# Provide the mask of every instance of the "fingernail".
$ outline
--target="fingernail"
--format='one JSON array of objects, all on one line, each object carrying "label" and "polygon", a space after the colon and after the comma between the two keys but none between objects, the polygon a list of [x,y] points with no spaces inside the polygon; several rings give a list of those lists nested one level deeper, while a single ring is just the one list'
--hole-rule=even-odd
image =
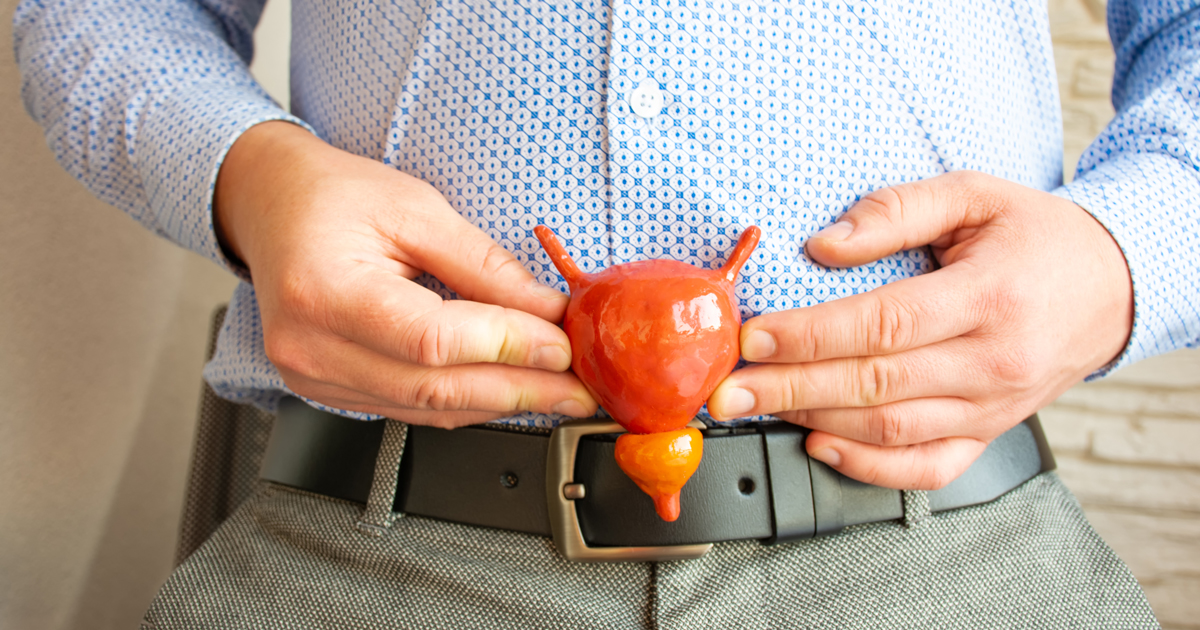
[{"label": "fingernail", "polygon": [[742,353],[744,358],[749,361],[756,361],[768,358],[774,355],[777,350],[777,343],[773,335],[763,330],[754,330],[747,335],[745,340],[742,344]]},{"label": "fingernail", "polygon": [[810,453],[810,456],[832,467],[837,467],[841,465],[842,458],[839,452],[829,447],[825,447]]},{"label": "fingernail", "polygon": [[820,238],[832,241],[840,241],[844,240],[850,236],[854,229],[854,225],[846,221],[839,221],[825,228],[816,233],[812,238]]},{"label": "fingernail", "polygon": [[547,345],[536,349],[532,357],[532,362],[534,366],[542,369],[553,371],[562,371],[567,369],[570,365],[570,356],[562,346],[558,345]]},{"label": "fingernail", "polygon": [[554,288],[535,281],[530,286],[530,291],[537,297],[549,300],[555,300],[568,299],[569,296]]},{"label": "fingernail", "polygon": [[719,414],[727,418],[738,417],[745,414],[755,407],[756,402],[756,398],[753,393],[745,389],[734,387],[726,391],[722,397],[722,404]]},{"label": "fingernail", "polygon": [[554,414],[565,415],[575,417],[587,417],[591,415],[589,411],[583,404],[573,399],[569,399],[564,401],[560,402],[553,406],[552,411]]}]

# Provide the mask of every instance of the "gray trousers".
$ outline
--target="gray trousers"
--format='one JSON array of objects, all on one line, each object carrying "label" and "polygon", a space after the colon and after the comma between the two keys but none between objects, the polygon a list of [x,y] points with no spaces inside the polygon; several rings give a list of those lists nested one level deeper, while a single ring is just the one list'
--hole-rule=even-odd
[{"label": "gray trousers", "polygon": [[369,507],[263,483],[219,529],[175,570],[148,611],[142,628],[381,628],[1105,628],[1155,628],[1159,627],[1134,577],[1089,525],[1075,499],[1054,473],[1044,473],[990,504],[930,515],[919,493],[908,497],[905,521],[854,526],[837,535],[770,547],[751,541],[718,544],[704,559],[673,562],[609,564],[569,563],[559,556],[548,538],[390,514],[401,436],[386,438]]}]

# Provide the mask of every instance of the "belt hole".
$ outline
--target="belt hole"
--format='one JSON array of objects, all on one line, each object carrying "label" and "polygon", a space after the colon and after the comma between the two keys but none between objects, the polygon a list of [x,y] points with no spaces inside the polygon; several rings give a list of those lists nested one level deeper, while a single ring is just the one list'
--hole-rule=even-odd
[{"label": "belt hole", "polygon": [[511,472],[505,472],[500,475],[500,482],[502,486],[509,489],[514,488],[518,485],[519,479],[515,473]]},{"label": "belt hole", "polygon": [[748,477],[744,477],[739,480],[737,485],[739,492],[744,495],[749,495],[753,494],[756,488],[756,484],[754,480]]}]

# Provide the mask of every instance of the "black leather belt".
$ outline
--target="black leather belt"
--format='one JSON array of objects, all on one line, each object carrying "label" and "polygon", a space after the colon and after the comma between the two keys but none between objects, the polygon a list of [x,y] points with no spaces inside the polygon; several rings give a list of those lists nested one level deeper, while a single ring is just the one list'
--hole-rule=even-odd
[{"label": "black leather belt", "polygon": [[[619,426],[607,421],[566,422],[552,433],[525,432],[479,426],[450,431],[418,426],[409,427],[394,507],[396,512],[553,537],[561,553],[574,560],[635,560],[697,557],[715,542],[753,538],[771,544],[835,533],[850,525],[904,518],[902,492],[857,482],[808,457],[803,445],[808,431],[784,422],[750,428],[706,430],[702,466],[682,490],[682,514],[674,524],[657,518],[652,503],[617,466],[612,455]],[[262,465],[262,479],[320,494],[365,503],[369,494],[385,423],[357,421],[317,410],[296,399],[283,400]],[[996,439],[963,475],[941,490],[928,492],[932,512],[989,502],[1055,465],[1036,414]]]}]

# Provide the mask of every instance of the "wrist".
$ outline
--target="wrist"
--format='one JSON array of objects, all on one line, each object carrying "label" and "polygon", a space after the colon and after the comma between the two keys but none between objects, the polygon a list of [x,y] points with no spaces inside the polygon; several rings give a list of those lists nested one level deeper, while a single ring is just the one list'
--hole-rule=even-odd
[{"label": "wrist", "polygon": [[1129,342],[1134,322],[1135,309],[1132,276],[1123,250],[1108,229],[1087,210],[1076,204],[1072,204],[1083,220],[1094,257],[1090,263],[1088,274],[1092,276],[1096,285],[1094,291],[1099,301],[1095,308],[1098,330],[1093,342],[1097,355],[1091,368],[1097,370],[1116,361],[1124,352]]},{"label": "wrist", "polygon": [[271,201],[296,178],[302,156],[328,146],[303,127],[284,121],[274,120],[258,124],[245,131],[233,144],[222,162],[216,181],[213,199],[213,220],[218,240],[227,256],[251,269],[253,243],[259,227],[270,212]]}]

